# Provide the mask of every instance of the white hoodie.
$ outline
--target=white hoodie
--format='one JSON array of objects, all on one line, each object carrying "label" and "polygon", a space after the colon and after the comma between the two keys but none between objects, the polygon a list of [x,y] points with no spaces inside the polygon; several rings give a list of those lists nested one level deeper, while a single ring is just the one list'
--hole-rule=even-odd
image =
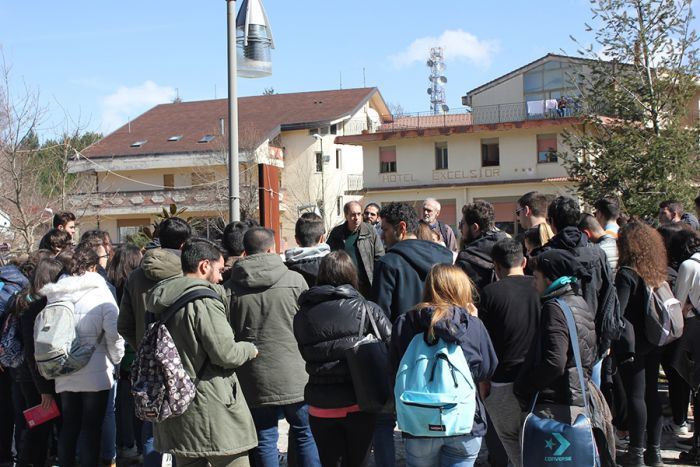
[{"label": "white hoodie", "polygon": [[113,382],[114,365],[120,362],[124,354],[124,341],[117,331],[118,306],[104,279],[97,272],[87,272],[80,276],[62,276],[57,283],[47,284],[39,293],[47,297],[48,303],[70,299],[74,304],[77,336],[83,344],[94,344],[104,330],[104,335],[87,365],[78,371],[69,375],[57,377],[55,381],[56,392],[93,392],[111,389]]}]

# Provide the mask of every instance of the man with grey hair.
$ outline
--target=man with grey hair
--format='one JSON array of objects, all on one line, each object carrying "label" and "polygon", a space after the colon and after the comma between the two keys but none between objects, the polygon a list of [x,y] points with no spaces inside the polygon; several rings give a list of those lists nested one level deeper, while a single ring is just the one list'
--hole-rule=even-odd
[{"label": "man with grey hair", "polygon": [[458,252],[458,244],[452,228],[437,219],[441,210],[441,205],[435,198],[427,198],[423,204],[423,219],[431,228],[435,232],[440,236],[439,241],[443,242],[447,248],[454,252]]}]

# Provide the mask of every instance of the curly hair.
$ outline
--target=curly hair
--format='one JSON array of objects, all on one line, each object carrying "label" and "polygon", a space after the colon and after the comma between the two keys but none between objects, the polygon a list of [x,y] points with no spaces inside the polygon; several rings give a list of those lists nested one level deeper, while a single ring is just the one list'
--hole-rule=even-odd
[{"label": "curly hair", "polygon": [[478,225],[481,231],[487,231],[493,228],[495,217],[495,211],[493,205],[487,201],[477,200],[470,204],[464,205],[462,208],[462,214],[467,225],[476,224]]},{"label": "curly hair", "polygon": [[401,221],[405,222],[407,232],[411,233],[415,233],[419,226],[419,220],[415,209],[410,203],[404,202],[392,202],[382,207],[380,214],[382,221],[394,227],[397,227]]},{"label": "curly hair", "polygon": [[659,233],[653,228],[644,223],[634,221],[627,224],[620,230],[618,239],[619,259],[619,267],[626,266],[634,270],[644,281],[648,286],[657,287],[667,279],[667,254],[663,239]]}]

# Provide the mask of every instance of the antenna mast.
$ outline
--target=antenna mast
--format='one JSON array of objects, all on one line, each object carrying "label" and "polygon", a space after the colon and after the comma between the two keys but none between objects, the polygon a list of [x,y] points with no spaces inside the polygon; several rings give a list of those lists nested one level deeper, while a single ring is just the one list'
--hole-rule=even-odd
[{"label": "antenna mast", "polygon": [[429,80],[431,84],[427,91],[430,98],[432,112],[437,115],[442,112],[448,112],[450,108],[446,105],[445,90],[444,86],[447,82],[447,78],[442,74],[446,67],[444,61],[443,47],[434,47],[430,49],[430,56],[426,63],[430,70]]}]

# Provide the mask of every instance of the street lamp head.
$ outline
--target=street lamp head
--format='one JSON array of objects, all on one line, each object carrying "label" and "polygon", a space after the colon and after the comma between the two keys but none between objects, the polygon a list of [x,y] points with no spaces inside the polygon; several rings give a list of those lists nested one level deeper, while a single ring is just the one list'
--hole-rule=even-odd
[{"label": "street lamp head", "polygon": [[261,0],[243,0],[236,21],[237,65],[238,76],[249,78],[265,77],[272,74],[272,67],[270,50],[274,48],[274,42],[269,22]]},{"label": "street lamp head", "polygon": [[318,133],[311,135],[317,140],[321,140],[322,138],[323,137],[319,134]]}]

